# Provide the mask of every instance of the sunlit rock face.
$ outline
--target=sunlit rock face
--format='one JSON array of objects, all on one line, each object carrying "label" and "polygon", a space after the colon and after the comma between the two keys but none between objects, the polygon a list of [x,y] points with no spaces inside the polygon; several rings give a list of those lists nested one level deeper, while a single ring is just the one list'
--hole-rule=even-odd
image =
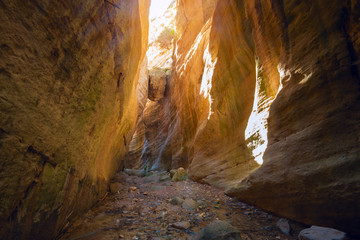
[{"label": "sunlit rock face", "polygon": [[136,84],[139,77],[139,67],[147,49],[148,16],[149,0],[103,1],[10,1],[1,1],[0,8],[0,134],[0,239],[52,239],[78,215],[85,211],[107,192],[107,183],[119,166],[120,160],[125,153],[132,135],[137,116]]},{"label": "sunlit rock face", "polygon": [[304,223],[330,226],[355,234],[359,234],[360,196],[359,132],[359,1],[324,1],[320,0],[308,2],[291,0],[247,1],[195,1],[179,0],[176,21],[176,31],[173,70],[162,105],[151,103],[150,108],[158,114],[148,118],[150,123],[156,130],[147,144],[156,143],[156,158],[151,155],[148,159],[152,166],[168,168],[184,167],[189,169],[189,174],[192,179],[228,189],[228,194],[265,209]]},{"label": "sunlit rock face", "polygon": [[[159,164],[163,166],[175,168],[183,166],[189,168],[189,173],[192,179],[212,184],[220,187],[227,188],[239,182],[258,166],[247,145],[245,135],[247,120],[251,113],[254,100],[255,82],[256,75],[255,58],[250,25],[249,21],[241,22],[242,16],[236,16],[239,12],[227,3],[214,1],[179,1],[176,20],[176,39],[173,74],[168,87],[168,93],[166,99],[170,102],[169,107],[166,111],[169,117],[162,121],[168,123],[168,135],[163,137],[163,143],[160,147],[162,154],[158,158],[160,162],[168,162],[171,158],[171,164]],[[241,15],[245,14],[243,6]]]},{"label": "sunlit rock face", "polygon": [[[169,169],[179,167],[189,167],[189,156],[191,150],[188,146],[193,147],[188,141],[193,141],[197,126],[198,117],[203,117],[207,120],[209,105],[209,100],[200,95],[201,77],[203,70],[203,60],[204,52],[209,42],[210,24],[210,18],[215,7],[208,9],[208,14],[204,9],[202,1],[178,1],[177,5],[176,26],[174,60],[174,66],[171,77],[167,84],[165,98],[157,103],[152,103],[148,110],[153,109],[155,118],[147,118],[153,120],[145,126],[151,126],[152,131],[151,136],[145,146],[143,160],[151,163],[150,167],[154,169],[159,168],[164,168]],[[196,114],[201,104],[202,108],[202,113]],[[148,153],[151,148],[151,154]],[[206,14],[205,18],[204,10]]]},{"label": "sunlit rock face", "polygon": [[[277,93],[279,82],[269,86],[262,66],[256,62],[255,52],[250,23],[246,18],[244,6],[214,1],[178,1],[177,6],[175,47],[173,69],[172,75],[167,85],[166,95],[164,99],[157,103],[152,103],[146,110],[149,122],[145,125],[147,129],[152,129],[151,137],[146,141],[143,149],[142,162],[147,163],[152,168],[168,168],[187,167],[193,180],[209,183],[227,189],[237,184],[259,165],[255,160],[261,163],[263,153],[267,143],[267,120],[269,106]],[[250,115],[256,120],[251,124],[247,122]],[[255,88],[257,93],[254,99]],[[277,82],[279,75],[277,71]]]},{"label": "sunlit rock face", "polygon": [[245,12],[242,5],[233,5],[223,1],[218,1],[211,24],[210,37],[208,48],[204,52],[204,70],[201,80],[201,86],[200,95],[209,99],[209,107],[204,109],[207,113],[206,118],[199,119],[194,140],[193,155],[190,166],[190,177],[222,188],[228,188],[249,174],[252,170],[258,166],[246,144],[245,137],[245,129],[247,125],[247,120],[250,116],[254,99],[256,70],[255,65],[255,59],[252,39],[250,38],[251,30],[249,23],[245,18]]}]

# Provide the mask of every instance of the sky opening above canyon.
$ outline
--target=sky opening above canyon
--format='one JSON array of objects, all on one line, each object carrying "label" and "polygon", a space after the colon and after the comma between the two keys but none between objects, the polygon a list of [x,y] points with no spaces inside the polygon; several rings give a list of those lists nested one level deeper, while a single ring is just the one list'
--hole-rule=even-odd
[{"label": "sky opening above canyon", "polygon": [[148,69],[157,68],[170,69],[172,65],[173,41],[174,36],[176,31],[175,27],[176,5],[176,0],[152,0],[151,2],[149,16],[149,44],[147,53],[148,61]]},{"label": "sky opening above canyon", "polygon": [[170,5],[174,0],[151,0],[150,11],[149,13],[150,23],[152,19],[159,17],[163,15]]}]

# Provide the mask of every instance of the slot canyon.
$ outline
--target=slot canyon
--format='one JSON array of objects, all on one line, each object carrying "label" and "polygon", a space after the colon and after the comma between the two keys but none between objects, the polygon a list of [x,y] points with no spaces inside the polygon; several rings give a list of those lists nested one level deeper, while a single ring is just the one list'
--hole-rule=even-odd
[{"label": "slot canyon", "polygon": [[57,0],[0,0],[0,239],[87,239],[231,239],[254,240],[279,239],[322,240],[360,239],[360,0]]}]

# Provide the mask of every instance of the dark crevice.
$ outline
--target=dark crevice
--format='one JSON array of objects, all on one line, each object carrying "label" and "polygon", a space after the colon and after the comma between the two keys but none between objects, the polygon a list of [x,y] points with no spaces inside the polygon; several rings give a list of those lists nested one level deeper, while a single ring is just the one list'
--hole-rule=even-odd
[{"label": "dark crevice", "polygon": [[40,5],[36,0],[31,0],[31,1],[35,6],[38,10],[39,8],[39,10],[43,15],[48,16],[48,14]]},{"label": "dark crevice", "polygon": [[349,34],[350,28],[350,22],[351,22],[349,9],[347,7],[343,7],[341,15],[342,21],[345,24],[342,25],[343,31],[345,35],[346,43],[350,58],[351,63],[350,67],[351,75],[359,79],[360,81],[358,65],[359,67],[359,59],[355,50],[353,43]]},{"label": "dark crevice", "polygon": [[2,136],[5,135],[9,135],[9,133],[2,128],[0,128],[0,140]]},{"label": "dark crevice", "polygon": [[283,30],[282,31],[281,35],[282,41],[284,44],[284,48],[287,56],[289,55],[289,51],[290,45],[288,29],[288,21],[285,14],[284,7],[284,2],[279,0],[274,0],[272,1],[271,2],[271,7],[274,12],[276,19],[277,17],[277,22],[280,27],[279,29]]},{"label": "dark crevice", "polygon": [[123,135],[124,143],[125,146],[127,146],[127,143],[125,135]]},{"label": "dark crevice", "polygon": [[119,88],[120,87],[120,83],[121,83],[123,79],[122,78],[122,73],[120,72],[117,82],[117,87]]},{"label": "dark crevice", "polygon": [[104,2],[109,4],[116,8],[120,9],[121,8],[117,5],[107,0],[104,0]]},{"label": "dark crevice", "polygon": [[57,163],[56,163],[50,159],[50,157],[34,149],[32,145],[31,145],[27,148],[27,152],[38,155],[40,156],[42,161],[45,163],[49,163],[51,166],[56,167]]},{"label": "dark crevice", "polygon": [[[15,208],[10,215],[8,219],[8,223],[9,222],[11,226],[11,223],[19,222],[18,216],[19,208],[20,210],[23,204],[27,199],[32,191],[38,186],[39,182],[41,185],[41,181],[40,178],[43,172],[46,162],[44,161],[40,168],[41,168],[37,174],[33,177],[34,180],[28,185],[25,191],[23,196],[18,203]],[[32,146],[29,146],[28,148],[28,152],[33,154],[37,154],[36,151],[37,150],[34,150]],[[15,231],[15,235],[16,235],[20,234],[21,231],[17,232],[18,231]],[[21,236],[19,235],[20,236],[15,236],[21,238]],[[24,219],[20,219],[21,222]]]}]

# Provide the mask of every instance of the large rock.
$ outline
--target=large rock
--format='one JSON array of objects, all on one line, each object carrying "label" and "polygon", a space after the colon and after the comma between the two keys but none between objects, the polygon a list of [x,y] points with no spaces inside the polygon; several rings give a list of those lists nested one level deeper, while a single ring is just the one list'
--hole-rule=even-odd
[{"label": "large rock", "polygon": [[187,171],[183,168],[181,167],[179,168],[178,168],[172,177],[172,181],[174,182],[179,181],[183,181],[187,179],[188,177]]},{"label": "large rock", "polygon": [[229,222],[219,220],[215,220],[208,225],[199,232],[193,239],[196,240],[241,240],[241,238],[239,230],[228,223]]},{"label": "large rock", "polygon": [[127,149],[135,125],[137,113],[137,102],[135,89],[139,75],[139,67],[147,49],[148,14],[149,0],[77,1],[53,1],[41,0],[31,1],[5,0],[0,3],[0,157],[0,239],[52,239],[77,216],[84,212],[106,193],[109,179],[114,175]]},{"label": "large rock", "polygon": [[298,239],[301,240],[345,240],[347,235],[343,232],[339,231],[335,229],[323,227],[315,226],[311,226],[311,228],[309,228],[302,230],[299,234]]}]

